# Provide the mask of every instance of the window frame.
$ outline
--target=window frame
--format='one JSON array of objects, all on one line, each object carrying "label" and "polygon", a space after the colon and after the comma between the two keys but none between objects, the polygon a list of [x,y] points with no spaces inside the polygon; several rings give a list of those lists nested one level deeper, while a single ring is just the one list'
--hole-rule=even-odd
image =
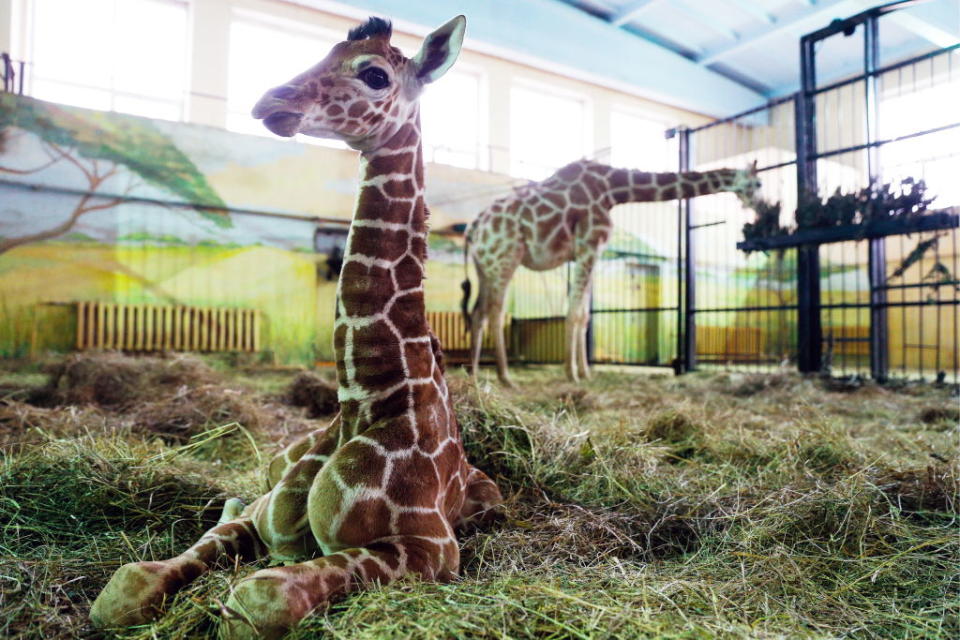
[{"label": "window frame", "polygon": [[[280,138],[271,134],[268,130],[241,129],[231,126],[231,116],[242,116],[249,119],[250,104],[240,109],[231,109],[230,71],[232,48],[233,44],[231,35],[233,26],[239,22],[259,27],[264,27],[299,36],[337,43],[343,39],[343,35],[334,29],[311,23],[303,23],[287,17],[279,16],[248,8],[235,6],[231,8],[230,19],[227,29],[226,66],[225,70],[226,90],[224,98],[224,112],[223,129],[232,133],[243,135],[254,135],[282,141],[293,141],[346,150],[346,144],[339,141],[298,135],[287,139]],[[265,84],[264,89],[270,88]]]},{"label": "window frame", "polygon": [[[610,151],[609,156],[611,165],[620,166],[615,163],[614,152],[614,116],[618,114],[639,119],[662,126],[664,133],[670,129],[678,126],[677,122],[672,123],[660,113],[632,105],[616,102],[611,104],[609,112],[610,134]],[[667,165],[655,167],[626,167],[644,170],[657,171],[672,171],[677,170],[679,163],[679,158],[677,154],[676,161],[672,167]],[[672,145],[667,137],[662,138],[666,146]]]},{"label": "window frame", "polygon": [[[518,165],[522,163],[546,168],[546,165],[537,165],[517,158],[513,135],[516,129],[516,123],[514,119],[514,89],[521,89],[544,94],[563,99],[580,102],[583,108],[582,127],[582,153],[580,157],[589,157],[595,154],[594,143],[595,109],[593,101],[589,94],[561,86],[559,87],[540,80],[520,75],[511,78],[507,92],[508,135],[509,145],[509,175],[519,179],[529,179],[529,174],[518,171]],[[557,166],[550,169],[547,176],[557,169],[579,158],[570,158],[563,161]]]},{"label": "window frame", "polygon": [[[98,92],[104,94],[109,102],[109,111],[153,119],[181,122],[188,122],[192,85],[191,78],[194,59],[192,47],[193,18],[192,13],[192,0],[148,0],[157,4],[178,6],[184,10],[184,37],[187,47],[184,56],[182,73],[184,81],[178,98],[168,98],[146,95],[118,89],[116,85],[116,69],[111,69],[110,86],[101,86],[52,77],[38,77],[43,82],[49,82],[61,87]],[[31,62],[36,60],[37,20],[38,0],[14,0],[11,4],[11,20],[12,24],[11,49],[18,52],[20,58]],[[117,104],[118,99],[132,99],[159,105],[176,107],[178,114],[174,120],[153,115],[144,115],[140,112],[118,109]],[[38,78],[35,66],[25,76],[25,91],[28,95],[36,96],[35,82]],[[113,0],[115,6],[125,0]]]},{"label": "window frame", "polygon": [[[434,160],[437,150],[446,149],[455,152],[465,152],[470,150],[446,148],[441,145],[430,145],[423,139],[423,150],[425,162],[457,167],[468,170],[489,171],[491,167],[491,156],[489,130],[491,106],[490,102],[489,79],[489,73],[481,66],[458,61],[450,73],[460,73],[475,76],[477,80],[477,101],[476,144],[473,153],[475,162],[473,167],[463,167],[459,165],[452,165]],[[442,76],[437,82],[443,82]],[[427,86],[426,91],[431,90]]]}]

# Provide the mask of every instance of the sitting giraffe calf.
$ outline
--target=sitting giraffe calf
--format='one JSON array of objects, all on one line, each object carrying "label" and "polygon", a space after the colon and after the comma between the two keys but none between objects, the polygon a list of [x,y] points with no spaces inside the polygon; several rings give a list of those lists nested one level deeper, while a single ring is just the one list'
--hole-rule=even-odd
[{"label": "sitting giraffe calf", "polygon": [[238,582],[227,602],[221,633],[227,638],[280,637],[317,607],[373,582],[386,583],[414,573],[427,580],[450,580],[459,569],[459,549],[453,529],[485,516],[502,501],[498,489],[486,475],[467,463],[442,368],[439,346],[426,321],[423,284],[427,236],[418,99],[424,85],[442,76],[454,63],[462,43],[466,20],[460,15],[428,36],[416,57],[407,60],[390,42],[390,23],[376,17],[352,31],[325,59],[284,85],[269,91],[252,110],[278,136],[308,135],[341,139],[361,152],[361,185],[339,281],[334,337],[341,413],[331,426],[293,443],[271,463],[267,475],[269,492],[245,508],[237,500],[228,501],[221,522],[181,555],[161,562],[138,562],[122,566],[94,602],[90,617],[99,628],[140,624],[159,615],[164,600],[206,571],[266,556],[289,564],[261,570]]}]

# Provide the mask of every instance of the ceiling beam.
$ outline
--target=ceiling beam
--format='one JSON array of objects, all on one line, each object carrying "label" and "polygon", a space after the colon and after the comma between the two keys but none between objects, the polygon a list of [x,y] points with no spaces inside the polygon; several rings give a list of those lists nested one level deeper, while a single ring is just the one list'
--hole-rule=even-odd
[{"label": "ceiling beam", "polygon": [[[952,46],[960,42],[960,5],[954,0],[930,0],[883,15],[882,20],[887,20],[941,48]],[[860,0],[866,5],[871,5],[872,1]]]},{"label": "ceiling beam", "polygon": [[777,18],[772,14],[767,11],[760,5],[753,0],[732,0],[733,4],[737,5],[741,10],[768,24],[772,25],[778,22]]},{"label": "ceiling beam", "polygon": [[740,34],[719,22],[714,15],[706,15],[701,11],[695,8],[691,8],[684,0],[674,0],[673,7],[676,10],[687,15],[690,19],[694,20],[703,26],[728,39],[737,42],[741,39]]},{"label": "ceiling beam", "polygon": [[[851,60],[840,66],[828,69],[824,74],[822,79],[818,79],[818,85],[823,86],[857,75],[863,74],[864,70],[862,58],[858,60]],[[918,54],[915,43],[910,43],[899,47],[885,50],[882,54],[890,60],[902,60]],[[784,96],[795,92],[800,89],[799,77],[797,79],[768,91],[767,96],[772,99]]]},{"label": "ceiling beam", "polygon": [[[749,33],[743,34],[739,40],[730,44],[710,50],[697,60],[700,64],[709,65],[718,62],[723,58],[755,45],[760,41],[771,37],[781,35],[799,28],[806,22],[817,20],[821,23],[829,22],[833,12],[838,11],[845,17],[849,14],[857,13],[860,9],[858,2],[851,0],[819,0],[816,4],[810,5],[783,17],[775,23],[769,23],[765,26]],[[849,11],[840,11],[844,5],[848,5]]]},{"label": "ceiling beam", "polygon": [[919,36],[941,48],[952,46],[960,42],[960,37],[959,35],[916,16],[906,13],[896,12],[884,17],[893,21],[901,27]]},{"label": "ceiling beam", "polygon": [[636,0],[626,5],[618,12],[613,15],[609,18],[610,23],[619,27],[636,18],[645,10],[659,0]]}]

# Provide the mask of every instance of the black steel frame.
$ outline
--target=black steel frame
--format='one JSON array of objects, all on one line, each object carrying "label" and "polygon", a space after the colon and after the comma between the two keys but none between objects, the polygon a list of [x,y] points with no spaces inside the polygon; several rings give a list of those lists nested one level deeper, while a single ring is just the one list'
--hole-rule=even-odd
[{"label": "black steel frame", "polygon": [[[801,86],[798,92],[757,108],[693,129],[680,129],[680,170],[690,170],[691,136],[717,126],[732,123],[789,101],[794,101],[795,121],[795,160],[758,168],[762,172],[796,165],[797,201],[818,192],[818,160],[851,152],[866,151],[868,176],[871,181],[880,179],[879,150],[883,145],[959,127],[960,122],[882,140],[877,127],[879,106],[878,79],[882,74],[909,66],[960,48],[955,45],[883,67],[880,66],[879,21],[882,16],[917,3],[919,0],[902,0],[873,8],[843,20],[835,20],[828,26],[802,37],[800,42]],[[706,308],[697,306],[695,285],[696,243],[692,233],[697,227],[692,224],[692,204],[690,200],[680,203],[680,213],[683,217],[683,257],[682,304],[678,301],[682,334],[678,340],[678,372],[695,370],[697,366],[697,313],[795,310],[797,323],[797,367],[803,373],[824,371],[822,311],[828,309],[868,307],[870,320],[869,348],[871,377],[879,381],[887,380],[889,373],[889,345],[888,309],[915,305],[909,302],[889,302],[887,291],[925,285],[887,285],[884,236],[912,231],[957,228],[956,216],[931,216],[913,228],[899,231],[893,228],[865,236],[868,243],[868,280],[870,295],[868,304],[852,303],[823,304],[821,297],[820,244],[848,239],[830,229],[821,230],[820,238],[814,231],[807,242],[785,242],[779,244],[796,247],[797,304],[780,306],[747,306],[731,308]],[[835,149],[818,150],[816,100],[818,96],[855,83],[863,83],[866,136],[864,143]],[[863,73],[819,88],[816,76],[816,52],[818,43],[837,34],[851,35],[861,25],[864,30]],[[958,305],[955,300],[928,302],[931,306]],[[856,338],[839,338],[848,341]]]},{"label": "black steel frame", "polygon": [[4,52],[0,54],[0,67],[2,67],[2,74],[0,74],[0,78],[2,78],[2,91],[9,93],[16,93],[23,96],[24,90],[24,78],[25,62],[13,60],[8,53]]},{"label": "black steel frame", "polygon": [[[797,95],[797,182],[798,198],[817,194],[817,161],[824,158],[860,150],[867,151],[867,172],[872,183],[880,179],[879,150],[881,146],[902,139],[880,140],[877,126],[879,107],[878,78],[881,74],[942,54],[944,49],[884,67],[880,65],[879,21],[882,16],[917,3],[917,0],[901,0],[876,7],[843,20],[835,20],[828,26],[802,37],[800,43],[801,71],[801,88]],[[816,96],[859,81],[864,83],[864,110],[866,125],[866,140],[863,144],[821,152],[817,150]],[[799,251],[798,280],[800,307],[798,316],[799,368],[801,372],[816,372],[822,369],[823,330],[821,324],[822,303],[820,290],[819,247],[819,243],[802,246]],[[887,301],[885,240],[883,236],[868,238],[868,268],[870,324],[869,347],[871,377],[880,382],[887,380],[889,364],[887,344],[889,334],[887,309],[891,306]],[[816,44],[839,34],[850,35],[860,26],[864,29],[863,74],[819,88],[816,79]],[[916,132],[911,137],[933,133],[940,129],[960,126],[960,121],[947,127]]]}]

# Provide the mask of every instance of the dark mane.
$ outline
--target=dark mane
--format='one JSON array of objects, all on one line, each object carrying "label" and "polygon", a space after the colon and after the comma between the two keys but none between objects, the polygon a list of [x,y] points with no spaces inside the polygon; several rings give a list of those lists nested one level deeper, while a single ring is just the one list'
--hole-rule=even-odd
[{"label": "dark mane", "polygon": [[390,20],[378,17],[370,17],[365,23],[350,30],[347,37],[348,41],[356,41],[379,36],[386,36],[388,39],[392,33],[392,25]]}]

